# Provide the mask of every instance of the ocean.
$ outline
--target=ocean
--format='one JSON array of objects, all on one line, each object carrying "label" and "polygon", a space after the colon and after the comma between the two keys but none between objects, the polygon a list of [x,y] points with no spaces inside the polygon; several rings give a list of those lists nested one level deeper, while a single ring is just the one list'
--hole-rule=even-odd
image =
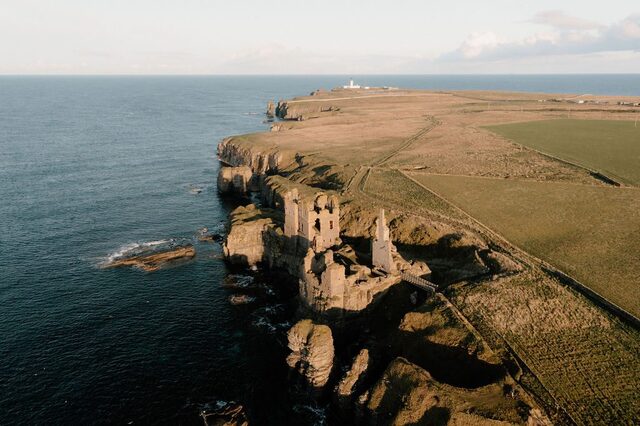
[{"label": "ocean", "polygon": [[[314,411],[309,407],[297,407],[287,394],[286,343],[283,337],[293,318],[296,294],[280,280],[263,274],[229,270],[222,261],[220,244],[198,242],[196,236],[200,228],[222,233],[228,213],[239,201],[221,199],[216,192],[216,144],[227,135],[267,130],[264,114],[266,103],[344,84],[350,76],[90,77],[30,77],[0,76],[0,424],[201,424],[197,413],[206,407],[233,400],[245,405],[254,424],[287,424],[292,409]],[[478,89],[625,95],[640,95],[640,75],[452,76],[355,76],[356,83],[442,90]],[[174,241],[195,243],[197,257],[189,263],[151,273],[130,269],[104,269],[99,267],[111,257],[130,250]],[[250,293],[256,300],[248,305],[232,306],[227,298],[238,291]],[[322,423],[322,416],[315,416],[313,422]]]}]

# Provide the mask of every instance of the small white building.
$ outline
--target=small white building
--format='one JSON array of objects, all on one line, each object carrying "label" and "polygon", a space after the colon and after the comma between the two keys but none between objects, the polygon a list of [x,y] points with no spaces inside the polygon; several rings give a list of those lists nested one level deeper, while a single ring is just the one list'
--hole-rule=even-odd
[{"label": "small white building", "polygon": [[359,89],[362,87],[359,85],[355,85],[353,79],[350,79],[349,85],[347,85],[343,86],[343,89]]}]

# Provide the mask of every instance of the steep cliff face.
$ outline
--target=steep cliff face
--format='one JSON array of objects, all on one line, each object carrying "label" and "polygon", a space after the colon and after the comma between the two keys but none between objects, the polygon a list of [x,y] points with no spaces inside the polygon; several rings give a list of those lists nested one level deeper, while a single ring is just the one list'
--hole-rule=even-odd
[{"label": "steep cliff face", "polygon": [[217,183],[218,191],[223,194],[228,194],[232,193],[239,194],[245,194],[248,192],[253,192],[259,190],[258,179],[249,166],[240,166],[238,167],[221,167],[218,174]]},{"label": "steep cliff face", "polygon": [[258,209],[254,204],[244,207],[242,206],[235,209],[230,215],[231,223],[230,230],[224,243],[223,249],[226,257],[233,264],[244,266],[252,266],[265,260],[266,236],[276,228],[281,216],[279,212],[269,209]]},{"label": "steep cliff face", "polygon": [[219,159],[223,162],[234,167],[243,166],[247,166],[256,174],[274,173],[278,171],[279,167],[283,166],[286,160],[290,160],[290,155],[274,148],[270,149],[262,149],[254,145],[242,143],[241,141],[234,138],[228,138],[219,143],[217,150]]},{"label": "steep cliff face", "polygon": [[288,332],[288,347],[292,352],[287,358],[287,364],[294,369],[304,377],[311,386],[318,388],[323,387],[329,379],[333,365],[334,355],[334,348],[331,330],[328,326],[316,324],[308,319],[297,322]]},{"label": "steep cliff face", "polygon": [[292,120],[303,121],[312,116],[316,116],[321,113],[336,112],[340,109],[332,105],[328,99],[326,102],[306,102],[302,103],[294,101],[279,101],[276,107],[275,112],[277,117],[284,120]]}]

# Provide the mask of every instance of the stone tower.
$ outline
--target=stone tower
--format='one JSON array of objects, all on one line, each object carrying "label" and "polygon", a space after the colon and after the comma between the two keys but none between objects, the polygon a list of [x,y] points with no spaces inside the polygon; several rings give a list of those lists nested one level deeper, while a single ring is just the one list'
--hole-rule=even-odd
[{"label": "stone tower", "polygon": [[299,228],[299,207],[298,202],[299,198],[297,189],[294,188],[284,194],[284,211],[285,215],[284,228],[284,235],[288,237],[293,237],[297,235]]},{"label": "stone tower", "polygon": [[396,266],[393,260],[393,252],[396,250],[390,238],[389,229],[386,223],[384,209],[380,209],[378,217],[375,222],[375,236],[371,242],[372,262],[373,266],[380,268],[389,273],[393,273],[396,272]]}]

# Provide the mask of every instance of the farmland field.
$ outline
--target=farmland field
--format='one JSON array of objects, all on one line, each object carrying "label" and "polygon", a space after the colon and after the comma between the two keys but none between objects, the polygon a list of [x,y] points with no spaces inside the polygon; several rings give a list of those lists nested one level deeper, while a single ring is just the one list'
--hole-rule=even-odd
[{"label": "farmland field", "polygon": [[558,119],[489,126],[486,128],[517,143],[597,171],[625,184],[640,185],[640,127],[635,127],[634,121],[590,120]]},{"label": "farmland field", "polygon": [[529,273],[492,282],[488,285],[468,287],[458,291],[452,296],[455,303],[469,319],[487,335],[495,333],[510,344],[557,402],[577,424],[634,424],[640,414],[638,399],[640,373],[637,367],[637,355],[640,350],[640,342],[637,330],[601,313],[597,308],[553,280],[542,275]]},{"label": "farmland field", "polygon": [[582,282],[601,295],[635,315],[640,317],[640,271],[637,266],[640,262],[640,190],[633,188],[619,188],[531,181],[466,177],[438,176],[415,173],[412,176],[521,248],[550,263]]},{"label": "farmland field", "polygon": [[384,170],[372,169],[371,173],[366,181],[366,185],[364,189],[367,194],[398,208],[417,213],[436,213],[445,215],[454,218],[460,218],[464,215],[457,210],[453,208],[447,203],[410,180],[401,173],[395,170]]}]

